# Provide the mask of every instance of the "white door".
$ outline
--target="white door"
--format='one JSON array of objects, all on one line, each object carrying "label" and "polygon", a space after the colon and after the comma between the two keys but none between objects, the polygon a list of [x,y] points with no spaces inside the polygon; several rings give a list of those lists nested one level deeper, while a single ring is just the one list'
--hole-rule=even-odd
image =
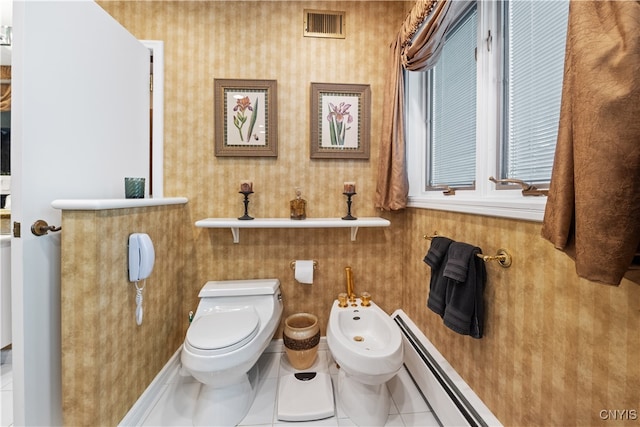
[{"label": "white door", "polygon": [[48,1],[14,1],[12,79],[12,221],[21,224],[21,237],[12,237],[12,276],[14,425],[61,425],[60,232],[37,237],[29,229],[38,218],[59,226],[62,213],[50,207],[54,199],[95,198],[124,198],[124,176],[148,177],[149,101],[148,85],[149,71],[149,51],[93,1]]}]

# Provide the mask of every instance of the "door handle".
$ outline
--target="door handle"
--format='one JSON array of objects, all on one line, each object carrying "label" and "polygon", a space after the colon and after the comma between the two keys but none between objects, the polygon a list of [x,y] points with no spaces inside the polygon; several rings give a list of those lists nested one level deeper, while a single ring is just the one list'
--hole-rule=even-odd
[{"label": "door handle", "polygon": [[56,232],[61,230],[61,227],[49,226],[47,222],[43,220],[37,220],[32,224],[31,229],[32,233],[37,236],[42,236],[48,234],[49,231]]}]

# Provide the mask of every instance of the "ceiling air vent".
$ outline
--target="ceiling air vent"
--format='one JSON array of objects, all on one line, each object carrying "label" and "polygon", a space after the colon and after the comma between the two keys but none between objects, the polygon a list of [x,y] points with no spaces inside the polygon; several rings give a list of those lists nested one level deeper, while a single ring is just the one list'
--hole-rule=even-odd
[{"label": "ceiling air vent", "polygon": [[345,38],[345,12],[312,10],[304,10],[304,28],[303,32],[305,37],[338,38]]}]

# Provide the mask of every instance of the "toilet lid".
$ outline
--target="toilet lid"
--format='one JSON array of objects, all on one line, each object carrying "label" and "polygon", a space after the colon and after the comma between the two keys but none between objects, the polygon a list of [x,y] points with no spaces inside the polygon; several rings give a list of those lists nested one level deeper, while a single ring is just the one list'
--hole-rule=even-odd
[{"label": "toilet lid", "polygon": [[196,318],[187,330],[186,338],[189,344],[195,348],[203,350],[213,350],[222,349],[233,346],[240,347],[253,338],[257,333],[259,329],[259,317],[252,307],[245,307],[236,309],[221,311],[214,311]]}]

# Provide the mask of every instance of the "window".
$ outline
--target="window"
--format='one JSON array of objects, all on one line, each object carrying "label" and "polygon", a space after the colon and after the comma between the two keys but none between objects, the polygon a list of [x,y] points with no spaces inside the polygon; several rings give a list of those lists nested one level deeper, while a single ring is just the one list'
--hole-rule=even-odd
[{"label": "window", "polygon": [[504,103],[503,113],[505,126],[502,147],[501,178],[516,178],[532,183],[548,183],[550,179],[557,133],[560,108],[564,63],[564,53],[568,8],[568,2],[556,2],[512,1],[504,5],[504,24],[505,44],[503,65],[505,78],[503,83]]},{"label": "window", "polygon": [[460,187],[472,187],[475,180],[476,111],[476,73],[475,52],[477,33],[477,11],[474,5],[448,34],[437,64],[428,74],[429,82],[430,110],[429,108],[430,139],[428,161],[428,188],[437,190],[443,186]]},{"label": "window", "polygon": [[[410,185],[409,206],[440,209],[537,220],[542,220],[546,197],[523,197],[520,185],[507,184],[497,185],[489,181],[489,177],[517,179],[542,187],[549,183],[555,150],[560,106],[568,9],[568,0],[545,2],[530,0],[508,2],[488,1],[475,2],[474,6],[462,13],[453,29],[448,33],[442,53],[435,67],[425,72],[407,72],[405,97],[407,152]],[[454,197],[448,197],[447,187],[457,190]]]}]

